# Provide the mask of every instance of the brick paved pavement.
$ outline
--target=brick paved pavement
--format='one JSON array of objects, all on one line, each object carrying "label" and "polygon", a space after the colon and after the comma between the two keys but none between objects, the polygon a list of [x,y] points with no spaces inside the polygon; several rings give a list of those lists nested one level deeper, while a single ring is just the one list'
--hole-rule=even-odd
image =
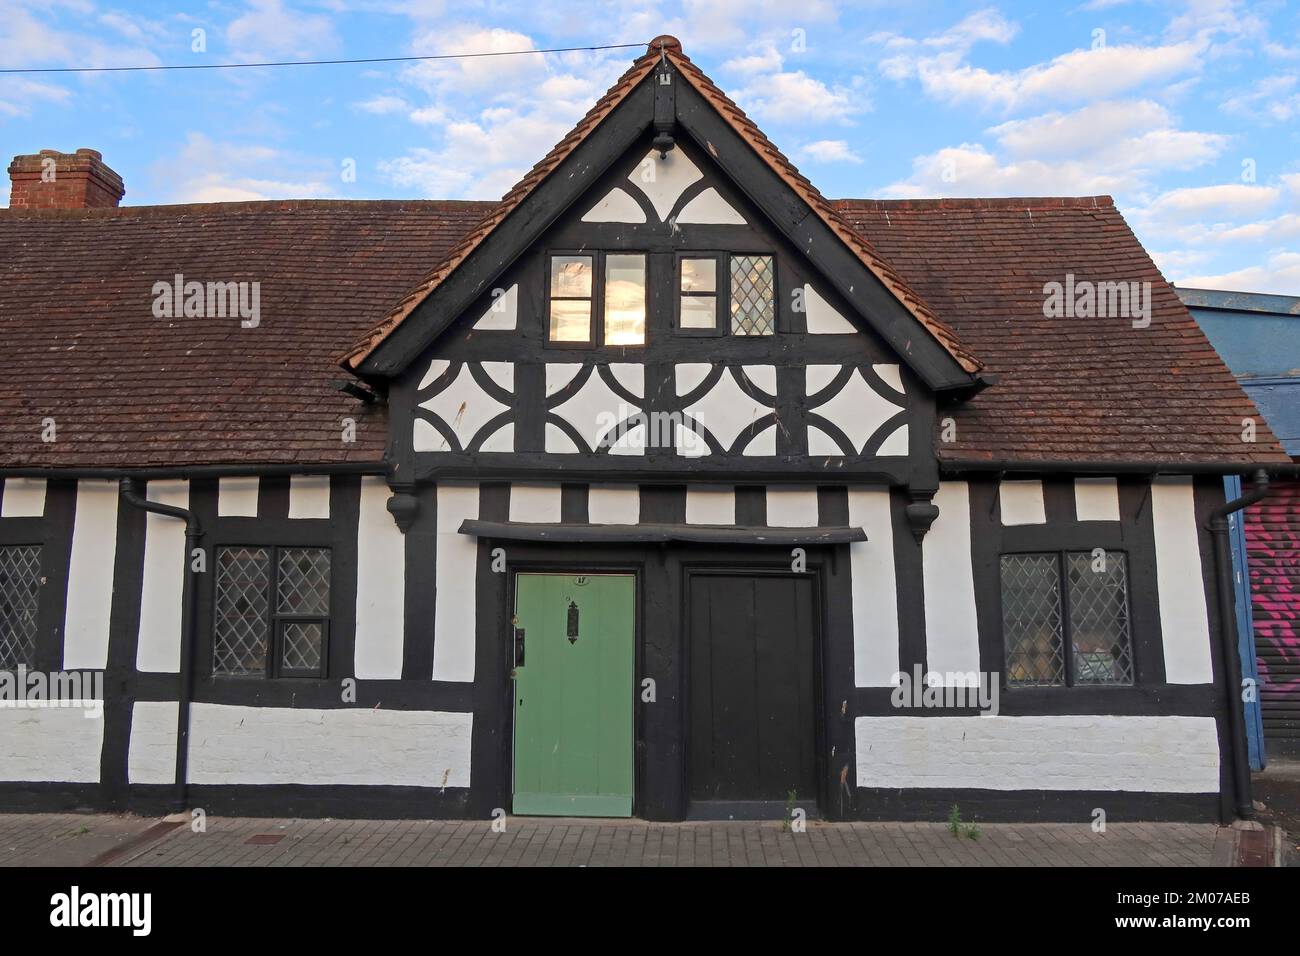
[{"label": "brick paved pavement", "polygon": [[[805,833],[787,833],[771,822],[650,823],[639,821],[508,818],[503,832],[494,832],[489,821],[381,821],[208,818],[206,833],[195,833],[186,825],[162,833],[156,827],[141,844],[123,841],[156,825],[158,820],[122,815],[0,814],[0,865],[80,865],[95,862],[117,866],[242,866],[385,865],[486,866],[873,865],[896,866],[1165,866],[1212,865],[1226,861],[1225,844],[1231,832],[1209,824],[1111,823],[1105,834],[1095,834],[1087,824],[983,824],[980,840],[954,837],[941,823],[829,823],[810,821]],[[249,843],[250,837],[278,838],[276,842]]]}]

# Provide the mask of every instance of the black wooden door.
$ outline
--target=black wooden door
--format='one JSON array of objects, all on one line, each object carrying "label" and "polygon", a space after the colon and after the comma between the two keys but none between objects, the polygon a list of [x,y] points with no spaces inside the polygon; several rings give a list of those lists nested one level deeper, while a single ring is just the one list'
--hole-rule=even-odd
[{"label": "black wooden door", "polygon": [[816,607],[813,575],[795,576],[695,573],[689,578],[689,791],[692,801],[785,801],[792,790],[803,807],[815,798],[815,722]]}]

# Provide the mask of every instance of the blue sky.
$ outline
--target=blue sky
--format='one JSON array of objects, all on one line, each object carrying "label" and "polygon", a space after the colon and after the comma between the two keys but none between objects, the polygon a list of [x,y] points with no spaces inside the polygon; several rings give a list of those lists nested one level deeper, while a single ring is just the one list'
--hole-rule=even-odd
[{"label": "blue sky", "polygon": [[[662,32],[679,36],[687,53],[746,109],[827,196],[867,197],[1112,194],[1165,273],[1178,283],[1300,295],[1300,11],[1295,3],[1218,0],[1093,0],[1084,3],[834,2],[823,0],[663,0],[623,2],[440,2],[433,0],[220,0],[207,3],[48,0],[7,6],[0,23],[0,66],[13,68],[385,56],[643,42]],[[617,50],[434,63],[75,76],[0,76],[0,155],[92,146],[125,178],[128,204],[279,198],[497,198],[586,111],[638,51]],[[207,49],[194,51],[196,30]]]}]

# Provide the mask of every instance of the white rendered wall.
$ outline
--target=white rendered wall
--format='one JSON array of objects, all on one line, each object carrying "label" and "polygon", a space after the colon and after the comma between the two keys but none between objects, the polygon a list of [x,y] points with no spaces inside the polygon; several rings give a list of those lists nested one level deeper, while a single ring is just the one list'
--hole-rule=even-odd
[{"label": "white rendered wall", "polygon": [[855,720],[858,786],[878,788],[967,788],[1001,790],[1097,790],[1208,793],[1219,791],[1219,745],[1214,717],[1071,715],[1067,716],[859,717]]}]

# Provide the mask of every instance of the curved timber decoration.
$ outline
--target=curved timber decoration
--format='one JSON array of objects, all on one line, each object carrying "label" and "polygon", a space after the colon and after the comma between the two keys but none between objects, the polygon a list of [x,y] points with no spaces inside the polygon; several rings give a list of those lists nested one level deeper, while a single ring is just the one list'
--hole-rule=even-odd
[{"label": "curved timber decoration", "polygon": [[808,414],[808,446],[810,455],[907,456],[909,440],[904,389],[897,365],[878,364],[866,366],[810,365],[806,367],[806,387]]},{"label": "curved timber decoration", "polygon": [[514,364],[509,362],[456,362],[434,358],[417,389],[417,405],[413,424],[412,447],[416,452],[433,451],[513,452],[514,448],[515,399],[514,392]]}]

